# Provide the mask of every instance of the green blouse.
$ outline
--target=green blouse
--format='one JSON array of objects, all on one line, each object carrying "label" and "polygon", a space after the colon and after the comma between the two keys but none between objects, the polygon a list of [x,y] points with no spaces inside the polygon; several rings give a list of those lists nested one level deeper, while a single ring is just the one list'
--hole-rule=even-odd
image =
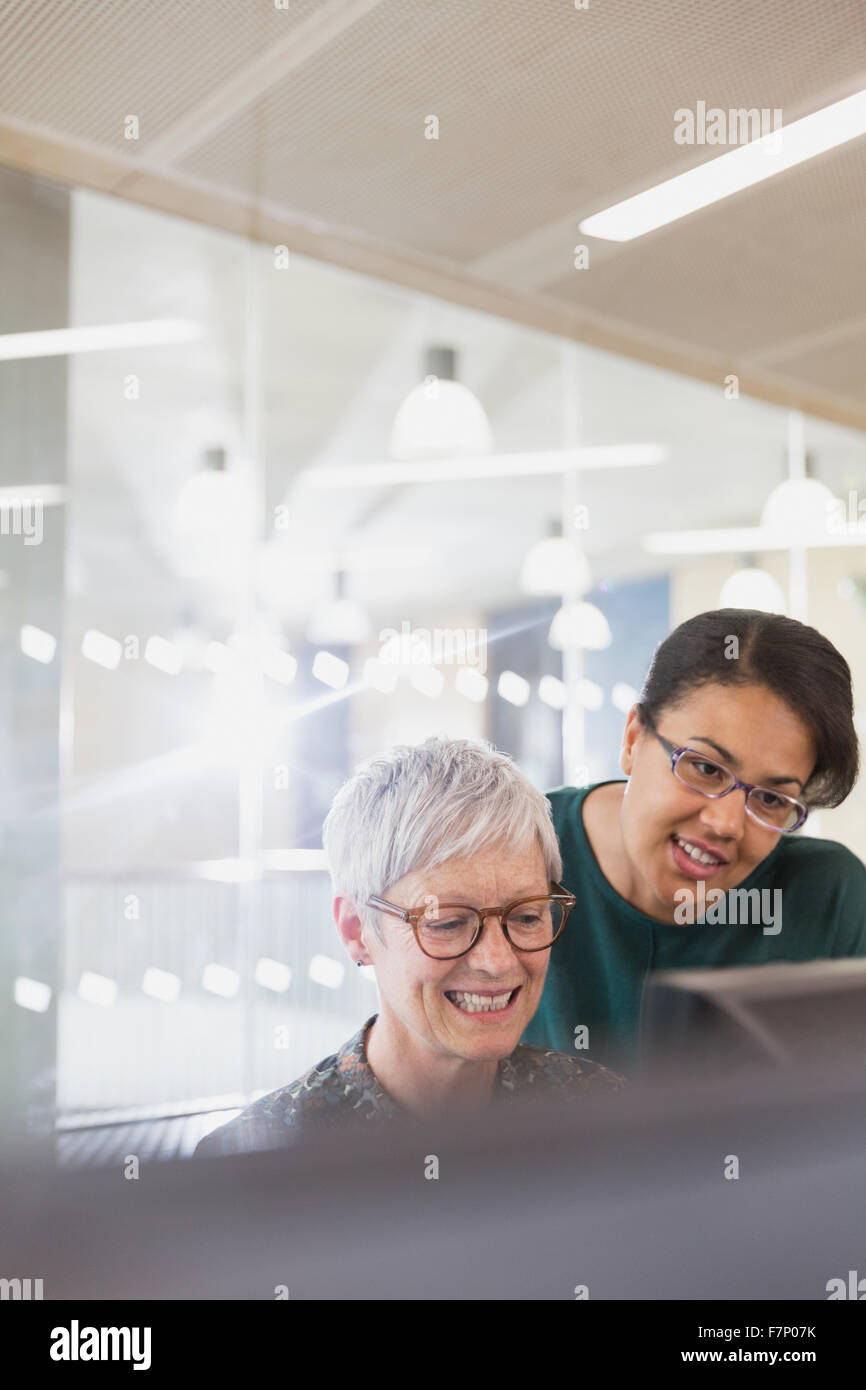
[{"label": "green blouse", "polygon": [[[771,853],[717,905],[707,889],[706,920],[692,925],[661,922],[632,906],[609,884],[592,852],[582,820],[582,803],[593,787],[564,787],[548,793],[563,858],[562,884],[578,898],[561,937],[552,947],[544,992],[538,1009],[522,1041],[625,1068],[636,1061],[640,1007],[644,981],[649,970],[730,966],[824,958],[866,956],[866,866],[842,844],[799,834],[781,836]],[[773,916],[745,910],[760,901]],[[751,894],[748,906],[743,891],[758,889],[762,897]]]}]

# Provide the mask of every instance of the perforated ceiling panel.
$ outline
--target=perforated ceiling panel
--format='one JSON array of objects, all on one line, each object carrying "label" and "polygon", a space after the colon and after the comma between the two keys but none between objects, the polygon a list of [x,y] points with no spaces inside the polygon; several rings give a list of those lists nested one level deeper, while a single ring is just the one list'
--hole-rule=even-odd
[{"label": "perforated ceiling panel", "polygon": [[559,277],[553,292],[589,308],[694,345],[708,345],[721,354],[745,360],[780,362],[789,342],[832,328],[834,334],[854,317],[866,315],[866,277],[863,252],[866,221],[866,142],[827,153],[807,170],[794,169],[734,196],[728,206],[714,205],[644,237],[616,246],[615,253],[593,265],[590,272]]},{"label": "perforated ceiling panel", "polygon": [[[241,0],[4,0],[0,8],[0,114],[30,122],[134,159],[197,103],[229,80],[240,66],[259,58],[316,8],[315,0],[291,0],[290,11],[277,11],[273,5]],[[137,143],[125,138],[124,120],[129,114],[139,117],[140,134]]]},{"label": "perforated ceiling panel", "polygon": [[[566,213],[585,215],[714,154],[674,144],[674,111],[702,97],[710,104],[813,109],[850,82],[856,59],[851,32],[861,30],[859,62],[866,68],[866,6],[858,2],[829,7],[829,20],[808,0],[788,5],[732,3],[707,6],[688,0],[644,4],[629,0],[597,0],[598,11],[577,12],[566,0],[399,0],[378,5],[256,105],[229,131],[214,135],[183,162],[190,172],[308,210],[381,237],[466,263]],[[439,140],[425,140],[424,120],[430,114],[439,118]],[[792,30],[807,15],[813,43]]]},{"label": "perforated ceiling panel", "polygon": [[[283,10],[272,0],[7,0],[0,12],[0,158],[238,228],[225,209],[266,209],[272,220],[310,230],[302,249],[315,252],[319,229],[328,231],[327,259],[361,245],[381,251],[381,274],[400,276],[453,269],[455,284],[491,287],[538,310],[535,322],[589,337],[600,325],[616,334],[623,351],[675,353],[685,371],[697,360],[766,373],[795,393],[820,392],[830,414],[866,419],[866,377],[852,366],[866,356],[866,281],[862,261],[866,182],[866,137],[629,244],[591,242],[588,270],[571,267],[579,220],[721,151],[675,143],[674,114],[678,107],[781,108],[786,123],[860,89],[866,82],[866,3],[862,0],[719,0],[590,0],[587,10],[565,0],[293,0]],[[125,139],[126,116],[139,117],[139,139]],[[438,119],[438,139],[424,138],[428,117]],[[88,168],[81,152],[111,161]],[[67,175],[59,150],[76,156]]]}]

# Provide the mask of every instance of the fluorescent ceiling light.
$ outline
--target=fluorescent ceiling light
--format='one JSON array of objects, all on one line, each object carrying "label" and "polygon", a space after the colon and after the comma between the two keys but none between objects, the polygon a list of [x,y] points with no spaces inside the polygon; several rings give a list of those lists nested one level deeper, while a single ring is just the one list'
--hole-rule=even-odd
[{"label": "fluorescent ceiling light", "polygon": [[154,967],[148,967],[143,974],[141,987],[144,994],[161,1002],[170,1003],[176,1002],[179,996],[182,983],[180,977],[173,973]]},{"label": "fluorescent ceiling light", "polygon": [[89,629],[83,636],[81,650],[83,656],[108,670],[116,669],[122,657],[122,647],[119,641],[95,629]]},{"label": "fluorescent ceiling light", "polygon": [[576,694],[578,702],[582,707],[590,711],[598,711],[604,703],[604,692],[598,684],[588,679],[580,679],[576,685]]},{"label": "fluorescent ceiling light", "polygon": [[19,360],[27,358],[62,356],[84,352],[101,351],[196,341],[203,337],[203,326],[193,321],[165,319],[0,335],[0,360]]},{"label": "fluorescent ceiling light", "polygon": [[497,693],[508,702],[519,707],[526,705],[530,697],[531,689],[529,682],[518,674],[509,670],[504,670],[500,675],[497,686]]},{"label": "fluorescent ceiling light", "polygon": [[563,710],[568,703],[567,688],[563,681],[552,675],[543,675],[539,681],[538,692],[540,699],[549,706],[558,710]]},{"label": "fluorescent ceiling light", "polygon": [[309,979],[328,988],[339,988],[344,978],[344,967],[341,962],[321,954],[317,954],[311,959],[308,974]]},{"label": "fluorescent ceiling light", "polygon": [[622,713],[627,715],[631,708],[639,699],[639,693],[627,683],[619,681],[615,683],[610,696],[612,706]]},{"label": "fluorescent ceiling light", "polygon": [[264,865],[268,870],[279,871],[304,871],[327,870],[327,863],[324,852],[320,849],[296,848],[268,851],[264,856]]},{"label": "fluorescent ceiling light", "polygon": [[46,1012],[50,1004],[52,992],[50,986],[44,983],[24,976],[16,978],[14,982],[14,1000],[18,1006],[42,1013]]},{"label": "fluorescent ceiling light", "polygon": [[392,693],[396,687],[399,677],[399,670],[394,666],[384,664],[374,658],[370,658],[365,661],[362,678],[364,685],[378,690],[383,693]]},{"label": "fluorescent ceiling light", "polygon": [[600,446],[574,449],[466,457],[403,463],[378,463],[314,467],[302,473],[302,479],[316,489],[331,489],[359,486],[399,485],[416,482],[447,482],[476,479],[562,474],[574,468],[581,470],[654,465],[667,461],[667,451],[662,445],[637,443],[628,445]]},{"label": "fluorescent ceiling light", "polygon": [[260,986],[279,993],[287,991],[291,983],[292,973],[291,969],[284,963],[268,957],[262,957],[257,962],[255,969],[255,980]]},{"label": "fluorescent ceiling light", "polygon": [[347,573],[371,573],[425,567],[439,557],[430,546],[371,546],[342,552],[338,555],[324,550],[320,542],[314,549],[293,542],[271,540],[259,546],[257,558],[259,584],[263,595],[270,603],[276,605],[286,600],[287,592],[311,575],[331,575],[341,570]]},{"label": "fluorescent ceiling light", "polygon": [[263,647],[261,660],[264,673],[274,680],[284,684],[291,684],[297,673],[298,663],[295,657],[279,648],[267,646]]},{"label": "fluorescent ceiling light", "polygon": [[412,687],[430,698],[437,698],[442,692],[445,682],[442,672],[431,666],[422,664],[411,668],[409,680]]},{"label": "fluorescent ceiling light", "polygon": [[807,540],[800,540],[790,534],[764,527],[743,527],[687,531],[655,532],[644,537],[642,544],[647,552],[660,555],[684,555],[742,553],[753,554],[766,551],[789,550],[793,547],[812,549],[854,546],[864,547],[863,535],[851,534],[838,534],[816,530]]},{"label": "fluorescent ceiling light", "polygon": [[86,1002],[97,1004],[104,1007],[109,1007],[115,1003],[117,997],[118,989],[116,982],[109,978],[97,973],[85,971],[81,975],[78,988],[78,996]]},{"label": "fluorescent ceiling light", "polygon": [[749,143],[738,147],[581,221],[578,228],[582,234],[613,241],[628,241],[731,195],[866,133],[866,89]]},{"label": "fluorescent ceiling light", "polygon": [[347,663],[336,655],[323,650],[317,653],[314,659],[312,667],[312,675],[318,680],[334,689],[340,689],[346,684],[349,674],[349,667]]},{"label": "fluorescent ceiling light", "polygon": [[197,877],[210,881],[233,883],[253,882],[260,877],[259,867],[255,861],[239,858],[225,858],[216,860],[198,861],[195,865],[194,872]]},{"label": "fluorescent ceiling light", "polygon": [[5,508],[38,503],[44,506],[58,505],[64,503],[67,497],[67,489],[64,485],[52,484],[33,484],[23,483],[16,486],[0,486],[0,508]]},{"label": "fluorescent ceiling light", "polygon": [[240,986],[240,977],[235,970],[216,963],[210,963],[204,967],[201,981],[202,987],[207,991],[225,998],[232,998],[237,993]]},{"label": "fluorescent ceiling light", "polygon": [[489,683],[485,675],[474,668],[468,667],[460,667],[457,671],[455,679],[455,688],[459,694],[475,702],[482,702],[487,696]]},{"label": "fluorescent ceiling light", "polygon": [[211,640],[207,645],[204,658],[204,666],[209,670],[218,674],[227,671],[231,665],[231,654],[229,648],[223,643]]},{"label": "fluorescent ceiling light", "polygon": [[20,629],[20,649],[24,654],[41,663],[48,664],[53,660],[56,648],[56,638],[51,634],[32,625],[26,624]]},{"label": "fluorescent ceiling light", "polygon": [[174,675],[179,673],[182,667],[182,654],[175,644],[158,635],[153,635],[148,640],[145,647],[144,658],[149,664],[167,674]]}]

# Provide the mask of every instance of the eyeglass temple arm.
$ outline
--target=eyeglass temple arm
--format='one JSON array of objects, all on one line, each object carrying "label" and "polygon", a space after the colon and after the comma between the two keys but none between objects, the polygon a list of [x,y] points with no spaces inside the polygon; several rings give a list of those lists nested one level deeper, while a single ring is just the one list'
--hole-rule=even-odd
[{"label": "eyeglass temple arm", "polygon": [[394,916],[403,921],[410,921],[410,916],[408,910],[389,903],[383,899],[373,895],[367,902],[367,905]]},{"label": "eyeglass temple arm", "polygon": [[678,746],[671,741],[662,736],[650,723],[647,726],[659,742],[670,758],[672,767],[674,762],[676,755],[679,750]]}]

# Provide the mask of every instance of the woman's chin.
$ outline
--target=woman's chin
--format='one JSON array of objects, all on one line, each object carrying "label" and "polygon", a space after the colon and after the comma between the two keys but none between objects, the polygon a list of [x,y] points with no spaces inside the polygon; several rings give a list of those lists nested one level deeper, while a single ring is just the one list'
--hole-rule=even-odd
[{"label": "woman's chin", "polygon": [[457,1039],[460,1056],[473,1056],[479,1060],[497,1060],[510,1055],[518,1044],[529,1020],[524,1010],[514,1011],[509,1017],[493,1018],[484,1013],[469,1013],[450,1007],[449,1011],[448,1024],[449,1039],[452,1045]]}]

